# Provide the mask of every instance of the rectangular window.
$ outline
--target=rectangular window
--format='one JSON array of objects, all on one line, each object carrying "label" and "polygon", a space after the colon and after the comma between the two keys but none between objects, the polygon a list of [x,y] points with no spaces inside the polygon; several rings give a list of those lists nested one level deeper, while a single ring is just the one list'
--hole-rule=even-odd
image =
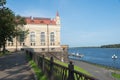
[{"label": "rectangular window", "polygon": [[13,46],[13,42],[12,41],[11,46]]},{"label": "rectangular window", "polygon": [[56,44],[53,42],[50,43],[51,46]]},{"label": "rectangular window", "polygon": [[30,35],[30,40],[31,42],[35,42],[35,32],[31,32]]},{"label": "rectangular window", "polygon": [[56,49],[55,48],[51,48],[52,51]]},{"label": "rectangular window", "polygon": [[24,32],[25,31],[21,32],[19,39],[20,42],[24,42],[25,34],[24,36]]},{"label": "rectangular window", "polygon": [[45,44],[45,32],[41,32],[40,37],[41,45],[44,46]]},{"label": "rectangular window", "polygon": [[41,45],[44,46],[45,46],[45,42],[41,42]]},{"label": "rectangular window", "polygon": [[56,33],[52,32],[50,34],[50,45],[55,45],[55,34]]},{"label": "rectangular window", "polygon": [[35,43],[32,44],[35,46]]},{"label": "rectangular window", "polygon": [[55,41],[55,37],[54,32],[51,32],[50,35],[50,41],[53,42]]},{"label": "rectangular window", "polygon": [[42,51],[45,51],[45,48],[42,48]]},{"label": "rectangular window", "polygon": [[20,41],[20,46],[24,46],[26,44],[21,42]]},{"label": "rectangular window", "polygon": [[31,46],[35,46],[35,43],[31,43]]}]

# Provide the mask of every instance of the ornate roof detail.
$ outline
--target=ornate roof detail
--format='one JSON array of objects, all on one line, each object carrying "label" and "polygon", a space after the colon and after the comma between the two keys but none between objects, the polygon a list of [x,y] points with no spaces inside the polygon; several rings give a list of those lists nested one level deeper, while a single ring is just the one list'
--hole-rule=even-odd
[{"label": "ornate roof detail", "polygon": [[59,16],[59,12],[57,10],[56,16]]},{"label": "ornate roof detail", "polygon": [[56,25],[56,22],[55,21],[50,19],[51,18],[46,18],[36,17],[30,18],[32,17],[25,17],[27,25],[28,24],[46,24],[50,25],[48,24],[55,25]]}]

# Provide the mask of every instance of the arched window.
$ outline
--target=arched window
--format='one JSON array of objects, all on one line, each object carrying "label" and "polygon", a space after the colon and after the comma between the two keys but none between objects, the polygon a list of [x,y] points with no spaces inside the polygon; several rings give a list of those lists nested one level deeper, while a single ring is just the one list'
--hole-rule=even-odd
[{"label": "arched window", "polygon": [[55,36],[54,32],[51,32],[50,35],[50,44],[53,45],[55,44]]},{"label": "arched window", "polygon": [[45,45],[45,32],[41,32],[40,37],[41,45]]},{"label": "arched window", "polygon": [[50,41],[52,42],[56,41],[54,39],[54,32],[51,32],[50,35]]},{"label": "arched window", "polygon": [[31,32],[30,35],[30,40],[31,42],[35,42],[35,32]]}]

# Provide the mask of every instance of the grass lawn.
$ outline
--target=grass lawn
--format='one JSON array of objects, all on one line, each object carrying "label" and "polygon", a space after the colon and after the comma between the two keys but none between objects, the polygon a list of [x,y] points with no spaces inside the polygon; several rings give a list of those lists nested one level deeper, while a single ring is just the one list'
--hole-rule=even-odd
[{"label": "grass lawn", "polygon": [[[38,67],[32,59],[31,61],[28,57],[29,61],[29,63],[34,70],[35,73],[38,79],[39,80],[47,80],[47,78],[42,72],[40,68],[38,68]],[[77,66],[74,66],[74,70],[78,71],[89,76],[93,76],[85,70]],[[66,63],[56,60],[53,61],[56,63],[62,65],[66,67],[68,67],[68,63]],[[46,58],[46,59],[50,60],[47,58]]]},{"label": "grass lawn", "polygon": [[34,71],[36,75],[38,80],[48,80],[46,76],[42,73],[41,69],[39,68],[38,67],[32,59],[31,61],[29,61],[30,66],[31,66]]},{"label": "grass lawn", "polygon": [[26,55],[27,59],[28,60],[30,65],[34,71],[35,74],[37,78],[37,80],[48,80],[46,75],[43,74],[42,70],[38,67],[34,61],[30,59],[29,55]]},{"label": "grass lawn", "polygon": [[120,80],[120,74],[114,73],[112,73],[112,76],[118,80]]},{"label": "grass lawn", "polygon": [[[74,66],[74,70],[78,71],[84,74],[91,76],[92,75],[85,70],[77,66]],[[55,62],[66,67],[68,67],[68,64],[66,63],[55,60]]]},{"label": "grass lawn", "polygon": [[[92,75],[85,70],[80,67],[74,65],[74,70],[75,70],[87,75],[92,76]],[[68,67],[68,63],[66,63],[56,60],[53,61],[56,63],[62,65],[66,67]],[[50,59],[46,57],[46,59],[50,60]]]}]

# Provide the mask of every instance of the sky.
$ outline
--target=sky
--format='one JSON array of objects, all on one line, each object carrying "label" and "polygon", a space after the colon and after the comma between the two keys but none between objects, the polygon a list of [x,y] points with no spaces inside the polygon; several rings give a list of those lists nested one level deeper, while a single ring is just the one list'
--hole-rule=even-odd
[{"label": "sky", "polygon": [[7,2],[6,6],[13,10],[14,13],[19,15],[24,16],[42,17],[53,18],[56,16],[56,12],[58,11],[60,16],[61,22],[61,44],[69,45],[71,47],[80,47],[95,46],[99,46],[109,44],[116,44],[120,43],[120,0],[7,0]]}]

